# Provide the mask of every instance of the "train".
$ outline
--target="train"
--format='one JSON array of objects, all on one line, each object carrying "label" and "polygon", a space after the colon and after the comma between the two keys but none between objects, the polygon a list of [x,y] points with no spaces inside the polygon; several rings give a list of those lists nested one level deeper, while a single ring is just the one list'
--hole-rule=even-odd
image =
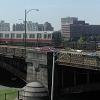
[{"label": "train", "polygon": [[24,31],[1,31],[0,34],[0,43],[4,43],[5,41],[5,43],[14,42],[12,43],[17,42],[26,42],[24,41],[29,42],[36,42],[43,43],[47,43],[51,44],[52,40],[52,35],[53,31],[28,31],[27,30],[26,35]]}]

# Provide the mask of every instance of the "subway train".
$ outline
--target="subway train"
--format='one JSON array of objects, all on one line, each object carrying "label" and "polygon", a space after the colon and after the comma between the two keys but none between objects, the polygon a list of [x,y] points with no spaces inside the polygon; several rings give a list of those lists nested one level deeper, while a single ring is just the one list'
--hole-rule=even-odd
[{"label": "subway train", "polygon": [[6,43],[10,42],[14,42],[12,43],[17,42],[24,42],[25,41],[30,42],[34,42],[47,43],[51,43],[52,39],[52,35],[53,31],[30,31],[26,32],[26,35],[24,31],[1,31],[0,34],[0,41],[1,43],[4,42]]}]

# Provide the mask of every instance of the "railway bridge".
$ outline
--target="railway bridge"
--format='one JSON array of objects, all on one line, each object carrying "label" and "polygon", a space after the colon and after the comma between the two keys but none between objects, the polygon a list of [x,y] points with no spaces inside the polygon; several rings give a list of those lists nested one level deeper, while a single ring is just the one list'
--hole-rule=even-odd
[{"label": "railway bridge", "polygon": [[99,51],[89,51],[75,50],[71,50],[67,51],[63,50],[61,51],[60,51],[58,56],[57,59],[56,61],[55,59],[55,68],[54,87],[56,92],[54,93],[63,93],[64,96],[64,94],[75,93],[80,93],[89,92],[100,91],[100,55]]},{"label": "railway bridge", "polygon": [[30,82],[36,81],[36,80],[40,81],[45,84],[46,88],[47,86],[47,52],[48,50],[41,48],[42,49],[38,48],[26,48],[19,46],[21,47],[14,46],[0,45],[0,84],[3,85],[17,87],[22,87],[26,84]]},{"label": "railway bridge", "polygon": [[[64,95],[71,93],[79,93],[93,91],[100,91],[100,55],[99,51],[90,51],[70,50],[57,50],[55,51],[54,49],[42,47],[41,48],[37,47],[36,48],[32,48],[26,47],[28,48],[20,47],[8,46],[0,45],[0,84],[8,86],[22,87],[26,84],[30,82],[37,81],[41,82],[46,88],[48,88],[49,93],[51,93],[51,86],[53,86],[53,89],[55,96],[59,94],[60,95]],[[52,81],[53,79],[53,83]]]}]

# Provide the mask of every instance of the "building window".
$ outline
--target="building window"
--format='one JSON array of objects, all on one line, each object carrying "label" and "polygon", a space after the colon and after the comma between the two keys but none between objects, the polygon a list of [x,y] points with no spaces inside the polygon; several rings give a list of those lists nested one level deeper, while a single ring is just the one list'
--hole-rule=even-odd
[{"label": "building window", "polygon": [[31,34],[30,33],[29,38],[35,38],[35,34]]},{"label": "building window", "polygon": [[9,38],[9,34],[5,34],[5,38]]},{"label": "building window", "polygon": [[16,38],[21,38],[21,34],[16,34]]},{"label": "building window", "polygon": [[3,38],[3,33],[0,33],[0,38]]}]

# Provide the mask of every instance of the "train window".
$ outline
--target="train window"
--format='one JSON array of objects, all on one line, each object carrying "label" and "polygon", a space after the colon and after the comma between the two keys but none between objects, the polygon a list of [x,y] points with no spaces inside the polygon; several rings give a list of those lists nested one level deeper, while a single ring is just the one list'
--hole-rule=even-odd
[{"label": "train window", "polygon": [[21,38],[21,34],[16,34],[16,38]]},{"label": "train window", "polygon": [[48,34],[48,39],[51,39],[51,34]]},{"label": "train window", "polygon": [[5,34],[5,38],[9,38],[9,34]]},{"label": "train window", "polygon": [[31,34],[30,33],[29,38],[35,38],[35,34]]},{"label": "train window", "polygon": [[11,38],[15,38],[15,34],[11,34]]},{"label": "train window", "polygon": [[47,34],[44,34],[44,38],[47,38]]},{"label": "train window", "polygon": [[37,38],[42,38],[42,34],[38,33],[37,34]]},{"label": "train window", "polygon": [[3,33],[0,33],[0,38],[3,38]]},{"label": "train window", "polygon": [[[25,34],[23,34],[23,38],[25,38]],[[26,37],[27,39],[27,35],[26,33]]]}]

